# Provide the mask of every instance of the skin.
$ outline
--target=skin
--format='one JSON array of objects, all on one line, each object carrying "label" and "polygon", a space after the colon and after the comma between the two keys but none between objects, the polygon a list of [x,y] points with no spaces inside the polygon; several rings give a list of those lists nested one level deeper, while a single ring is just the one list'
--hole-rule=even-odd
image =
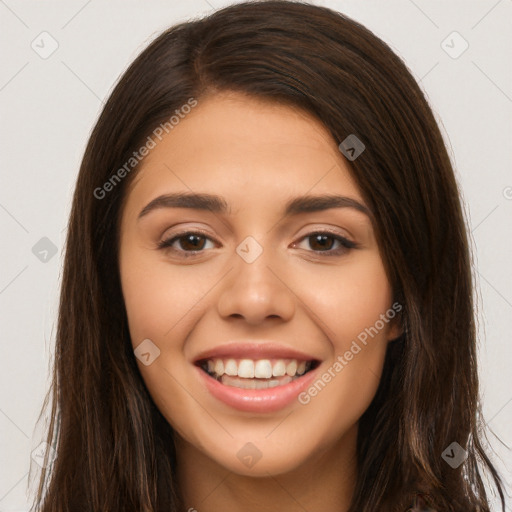
[{"label": "skin", "polygon": [[[341,194],[365,203],[335,142],[321,123],[298,109],[265,102],[236,93],[222,93],[200,99],[199,104],[146,156],[129,188],[122,212],[119,261],[122,286],[133,347],[149,338],[161,353],[149,366],[136,362],[154,402],[176,432],[179,484],[186,507],[202,512],[231,511],[321,510],[328,512],[347,510],[355,484],[357,424],[377,391],[388,341],[400,334],[394,322],[387,323],[306,406],[295,401],[278,412],[259,414],[238,411],[217,400],[205,390],[191,361],[201,352],[232,340],[275,340],[313,355],[321,361],[320,375],[350,348],[352,341],[392,306],[392,293],[369,216],[352,208],[338,208],[283,217],[283,204],[292,197],[316,194]],[[226,214],[182,208],[159,208],[138,219],[140,211],[158,195],[181,191],[222,195],[231,210]],[[208,237],[199,239],[199,253],[185,260],[183,253],[194,250],[183,237],[174,242],[173,248],[157,249],[158,242],[200,228]],[[328,256],[341,246],[334,238],[328,238],[324,250],[309,234],[327,229],[358,244],[357,248]],[[255,239],[264,251],[253,263],[247,263],[235,250],[248,235]],[[250,441],[263,455],[250,469],[236,455]]]}]

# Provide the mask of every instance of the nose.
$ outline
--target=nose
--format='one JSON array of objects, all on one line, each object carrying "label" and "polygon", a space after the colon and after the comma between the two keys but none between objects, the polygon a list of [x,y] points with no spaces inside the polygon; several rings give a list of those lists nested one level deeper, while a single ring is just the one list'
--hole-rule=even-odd
[{"label": "nose", "polygon": [[218,312],[224,318],[243,318],[248,324],[255,325],[262,323],[268,318],[279,318],[284,321],[289,321],[294,315],[297,298],[283,270],[283,265],[279,265],[270,257],[273,251],[264,249],[258,258],[251,262],[246,261],[235,252],[233,256],[233,268],[226,276],[222,283],[222,289],[218,303]]}]

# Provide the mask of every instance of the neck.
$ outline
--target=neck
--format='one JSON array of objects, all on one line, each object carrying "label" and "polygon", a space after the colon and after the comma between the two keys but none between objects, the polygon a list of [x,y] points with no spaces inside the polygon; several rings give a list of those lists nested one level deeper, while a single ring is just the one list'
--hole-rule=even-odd
[{"label": "neck", "polygon": [[221,509],[225,512],[269,512],[285,510],[289,512],[304,512],[304,510],[322,510],[322,512],[347,512],[351,501],[356,479],[357,462],[356,458],[357,424],[334,444],[324,445],[322,450],[318,450],[299,466],[287,472],[256,477],[238,474],[222,466],[182,438],[175,431],[178,466],[177,470],[179,485],[185,510],[192,512],[216,512]]}]

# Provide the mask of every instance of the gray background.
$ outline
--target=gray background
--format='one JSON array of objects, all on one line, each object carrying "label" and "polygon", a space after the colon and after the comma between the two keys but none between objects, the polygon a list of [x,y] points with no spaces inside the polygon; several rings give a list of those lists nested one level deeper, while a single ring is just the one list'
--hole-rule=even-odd
[{"label": "gray background", "polygon": [[[172,1],[26,1],[0,0],[0,41],[3,49],[0,70],[1,150],[0,226],[1,230],[0,273],[1,342],[0,349],[0,512],[28,510],[26,495],[31,454],[43,438],[44,423],[36,423],[49,382],[48,373],[53,350],[63,247],[72,193],[85,143],[104,101],[122,71],[159,32],[178,21],[200,16],[232,2],[218,0]],[[510,64],[512,35],[512,0],[450,1],[403,0],[382,2],[361,0],[312,2],[334,8],[363,23],[388,43],[405,61],[425,91],[443,131],[461,185],[474,245],[474,265],[478,288],[481,381],[485,420],[503,442],[489,438],[497,454],[495,460],[511,486],[512,478],[512,380],[511,376],[512,278],[510,270],[512,238],[512,189],[511,160],[512,76]],[[59,47],[49,56],[53,44]]]}]

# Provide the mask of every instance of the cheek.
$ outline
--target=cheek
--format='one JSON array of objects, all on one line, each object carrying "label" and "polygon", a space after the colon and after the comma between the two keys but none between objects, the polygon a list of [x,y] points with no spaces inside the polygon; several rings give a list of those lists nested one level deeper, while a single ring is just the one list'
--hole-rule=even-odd
[{"label": "cheek", "polygon": [[[392,294],[383,265],[378,255],[367,253],[353,264],[338,268],[335,275],[325,276],[323,280],[325,284],[321,289],[317,285],[315,294],[310,294],[310,298],[313,303],[311,307],[322,321],[321,325],[327,326],[324,334],[329,337],[331,345],[331,356],[324,366],[317,379],[301,399],[311,418],[318,417],[328,424],[333,437],[346,430],[357,421],[371,403],[379,384],[386,352],[388,333],[391,324],[382,320],[391,306]],[[313,423],[318,420],[310,419]]]},{"label": "cheek", "polygon": [[121,283],[127,313],[130,336],[134,349],[145,339],[150,339],[160,350],[159,356],[147,366],[137,361],[140,373],[151,396],[157,407],[178,432],[186,435],[187,421],[183,425],[181,419],[190,418],[194,411],[190,396],[182,389],[192,389],[193,383],[189,381],[190,377],[183,351],[186,335],[193,327],[197,320],[194,307],[206,293],[205,284],[208,280],[208,276],[204,276],[191,266],[177,269],[165,262],[149,258],[146,251],[131,248],[121,253],[120,264]]},{"label": "cheek", "polygon": [[[388,335],[391,325],[386,313],[391,309],[392,292],[379,254],[367,252],[349,265],[338,267],[335,272],[328,268],[323,269],[324,275],[317,275],[302,279],[302,295],[308,298],[308,305],[318,318],[317,324],[322,327],[330,343],[330,356],[319,376],[320,380],[309,396],[304,396],[304,402],[311,400],[312,409],[316,409],[318,413],[330,416],[330,420],[340,428],[346,428],[349,423],[357,420],[373,399],[379,383],[387,348]],[[340,410],[344,411],[343,418],[338,415]],[[387,318],[387,322],[381,318]]]},{"label": "cheek", "polygon": [[[302,272],[300,282],[300,295],[311,311],[318,317],[318,324],[324,328],[325,335],[329,338],[336,352],[346,350],[347,343],[354,339],[368,328],[372,327],[391,306],[392,292],[381,260],[377,253],[368,252],[349,264],[333,267],[325,267],[309,274]],[[383,328],[379,321],[380,331],[385,335],[388,328],[387,322]]]},{"label": "cheek", "polygon": [[203,271],[193,266],[183,266],[178,269],[161,260],[150,259],[142,253],[132,252],[126,252],[126,257],[121,259],[120,266],[123,295],[127,312],[128,322],[133,344],[145,338],[168,339],[176,329],[181,330],[188,324],[194,320],[194,305],[200,301],[207,291],[205,283],[209,282],[208,275],[204,275]]}]

